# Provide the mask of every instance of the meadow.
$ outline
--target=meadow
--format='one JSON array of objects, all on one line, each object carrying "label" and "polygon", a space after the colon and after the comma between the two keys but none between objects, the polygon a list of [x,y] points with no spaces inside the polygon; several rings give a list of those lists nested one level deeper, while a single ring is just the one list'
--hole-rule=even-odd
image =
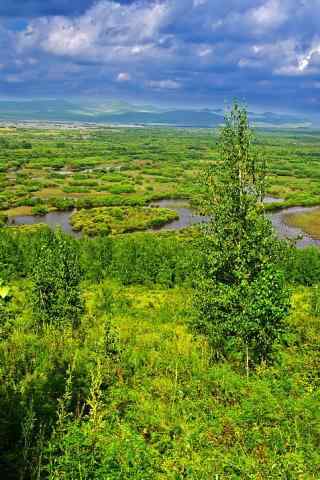
[{"label": "meadow", "polygon": [[[200,179],[206,166],[220,167],[216,136],[210,130],[106,128],[88,129],[0,128],[1,206],[0,257],[0,469],[5,478],[15,480],[90,480],[232,480],[252,479],[315,480],[320,478],[320,407],[319,361],[320,289],[320,250],[314,247],[298,250],[292,245],[274,240],[277,266],[285,282],[285,291],[290,299],[283,335],[274,342],[270,360],[250,365],[250,373],[239,352],[220,360],[214,358],[209,338],[195,326],[201,320],[195,299],[202,273],[209,267],[200,226],[180,231],[142,232],[177,217],[171,209],[146,206],[158,199],[187,199],[197,208],[204,193]],[[266,207],[320,204],[320,138],[317,132],[260,132],[254,146],[267,161],[268,182],[267,193],[283,201]],[[84,233],[83,238],[74,238],[59,231],[53,232],[43,225],[6,227],[6,217],[68,210],[72,211],[71,224]]]}]

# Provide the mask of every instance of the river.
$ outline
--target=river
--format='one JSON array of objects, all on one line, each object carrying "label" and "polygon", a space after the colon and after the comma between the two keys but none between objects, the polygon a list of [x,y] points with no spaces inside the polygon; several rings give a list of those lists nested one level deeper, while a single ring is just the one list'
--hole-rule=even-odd
[{"label": "river", "polygon": [[[320,246],[320,240],[314,239],[302,230],[288,225],[285,220],[286,214],[305,212],[311,211],[318,207],[292,207],[279,210],[275,212],[268,212],[267,215],[271,221],[280,238],[299,239],[297,242],[297,247],[302,248],[311,245],[315,245]],[[156,231],[178,230],[195,224],[206,223],[209,221],[209,217],[202,216],[195,213],[191,208],[187,200],[168,199],[164,199],[150,203],[150,208],[155,207],[168,208],[177,212],[179,216],[179,220],[175,220],[163,226],[155,228]],[[11,226],[40,224],[46,224],[53,229],[60,227],[63,231],[76,237],[81,237],[81,232],[75,232],[70,223],[70,217],[74,211],[67,211],[65,212],[54,212],[41,216],[32,215],[28,216],[18,216],[9,218],[8,224]],[[272,203],[281,202],[282,199],[271,197],[265,197],[265,203]]]}]

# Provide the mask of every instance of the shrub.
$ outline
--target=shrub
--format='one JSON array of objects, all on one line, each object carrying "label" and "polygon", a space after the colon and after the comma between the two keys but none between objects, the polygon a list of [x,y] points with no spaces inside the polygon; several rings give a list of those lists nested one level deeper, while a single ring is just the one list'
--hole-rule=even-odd
[{"label": "shrub", "polygon": [[48,231],[42,232],[39,236],[39,245],[36,251],[36,256],[32,274],[33,284],[32,296],[34,311],[42,324],[47,323],[60,323],[66,320],[70,322],[75,327],[77,324],[83,308],[80,289],[81,271],[79,259],[79,249],[75,240],[63,234],[59,230],[55,232]]}]

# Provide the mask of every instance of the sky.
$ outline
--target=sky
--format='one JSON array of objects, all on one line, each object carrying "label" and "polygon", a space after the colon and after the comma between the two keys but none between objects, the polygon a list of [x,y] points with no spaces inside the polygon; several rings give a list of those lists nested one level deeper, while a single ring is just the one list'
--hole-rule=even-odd
[{"label": "sky", "polygon": [[0,0],[0,98],[68,98],[72,97],[118,99],[140,103],[209,108],[222,106],[236,98],[251,107],[264,110],[304,112],[312,115],[320,112],[320,0],[40,0]]}]

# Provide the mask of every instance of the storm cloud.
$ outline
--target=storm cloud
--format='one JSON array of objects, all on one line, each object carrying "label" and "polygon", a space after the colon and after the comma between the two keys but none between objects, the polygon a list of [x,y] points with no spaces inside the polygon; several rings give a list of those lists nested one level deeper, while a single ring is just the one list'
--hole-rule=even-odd
[{"label": "storm cloud", "polygon": [[38,0],[2,0],[0,8],[0,86],[2,95],[39,95],[43,96],[74,95],[92,95],[151,101],[159,103],[211,106],[229,102],[236,97],[254,106],[316,113],[320,105],[320,35],[318,21],[320,17],[320,0],[229,0],[222,2],[207,0],[122,1],[58,0],[42,1]]}]

